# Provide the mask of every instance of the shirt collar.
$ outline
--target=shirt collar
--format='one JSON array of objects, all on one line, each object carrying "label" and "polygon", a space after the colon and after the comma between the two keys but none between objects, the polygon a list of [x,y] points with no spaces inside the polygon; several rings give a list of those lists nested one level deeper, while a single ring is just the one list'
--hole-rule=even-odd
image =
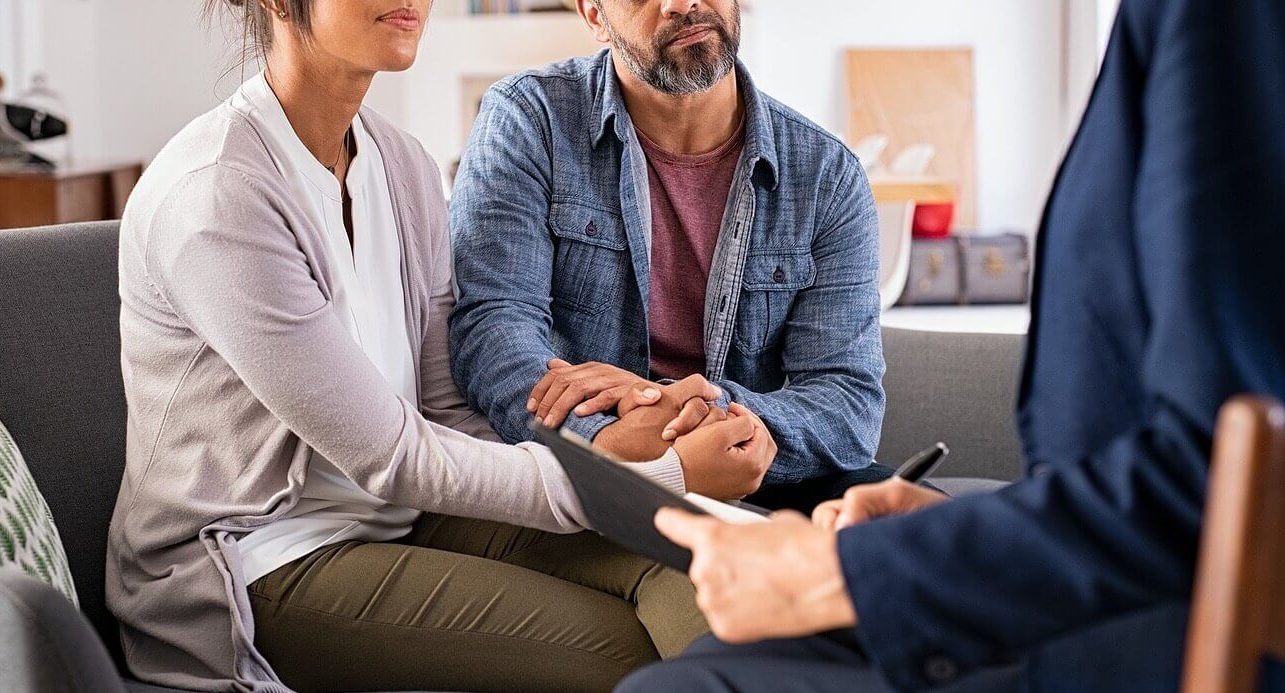
[{"label": "shirt collar", "polygon": [[[741,95],[745,105],[745,144],[743,156],[755,170],[762,165],[771,177],[770,188],[774,189],[778,181],[778,155],[772,117],[767,96],[758,91],[744,64],[737,60],[736,71]],[[628,142],[627,132],[633,128],[615,70],[610,48],[599,53],[601,84],[594,107],[593,126],[593,146],[598,146],[610,131],[622,142]]]},{"label": "shirt collar", "polygon": [[[298,171],[325,195],[339,200],[340,187],[337,179],[304,145],[290,123],[278,99],[267,82],[265,73],[261,72],[243,84],[233,99],[233,105],[263,127],[280,155],[285,160],[278,162]],[[353,135],[357,145],[355,155],[350,163],[346,179],[351,193],[356,193],[365,177],[364,170],[371,158],[369,150],[374,146],[359,113],[353,122]]]}]

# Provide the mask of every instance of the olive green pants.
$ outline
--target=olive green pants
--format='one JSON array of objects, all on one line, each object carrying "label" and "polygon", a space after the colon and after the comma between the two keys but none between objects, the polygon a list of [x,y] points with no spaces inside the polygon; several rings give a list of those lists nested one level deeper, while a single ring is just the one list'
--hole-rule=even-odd
[{"label": "olive green pants", "polygon": [[686,576],[619,548],[594,533],[559,535],[499,523],[424,514],[407,537],[396,543],[347,542],[325,547],[254,582],[249,589],[255,624],[255,643],[285,683],[298,690],[608,691],[629,672],[658,659],[675,656],[709,628],[696,607],[694,589]]}]

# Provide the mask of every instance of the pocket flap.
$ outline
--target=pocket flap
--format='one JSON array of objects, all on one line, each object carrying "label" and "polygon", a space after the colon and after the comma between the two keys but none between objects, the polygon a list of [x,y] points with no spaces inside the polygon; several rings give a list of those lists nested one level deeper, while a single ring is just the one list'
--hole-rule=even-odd
[{"label": "pocket flap", "polygon": [[551,210],[550,225],[554,235],[558,237],[621,251],[627,249],[627,240],[623,224],[618,214],[607,212],[588,206],[570,203],[554,203]]},{"label": "pocket flap", "polygon": [[794,291],[811,286],[815,279],[815,268],[813,258],[808,251],[791,253],[751,254],[746,260],[743,282],[743,287],[749,290],[770,291]]}]

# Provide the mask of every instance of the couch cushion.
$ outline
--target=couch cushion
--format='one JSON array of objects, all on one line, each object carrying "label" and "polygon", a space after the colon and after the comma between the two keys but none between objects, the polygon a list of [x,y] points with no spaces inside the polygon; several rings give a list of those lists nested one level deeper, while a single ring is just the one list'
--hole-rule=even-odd
[{"label": "couch cushion", "polygon": [[894,467],[918,451],[938,441],[947,442],[952,452],[937,474],[941,477],[978,477],[1011,481],[1021,476],[1021,461],[1015,415],[1015,403],[1025,337],[1017,335],[938,332],[883,328],[883,342],[887,371],[883,381],[887,396],[887,407],[877,459],[882,463]]},{"label": "couch cushion", "polygon": [[0,567],[11,566],[45,582],[68,598],[73,605],[78,603],[65,552],[51,513],[17,447],[13,442],[7,429],[0,423]]},{"label": "couch cushion", "polygon": [[63,539],[82,610],[120,661],[118,628],[106,609],[103,595],[107,529],[124,466],[125,405],[120,367],[119,308],[117,281],[118,223],[108,222],[24,230],[0,230],[0,391],[0,419],[9,428],[53,514]]},{"label": "couch cushion", "polygon": [[101,691],[107,693],[123,693],[124,688],[109,656],[83,616],[60,594],[45,584],[11,568],[0,568],[0,691]]}]

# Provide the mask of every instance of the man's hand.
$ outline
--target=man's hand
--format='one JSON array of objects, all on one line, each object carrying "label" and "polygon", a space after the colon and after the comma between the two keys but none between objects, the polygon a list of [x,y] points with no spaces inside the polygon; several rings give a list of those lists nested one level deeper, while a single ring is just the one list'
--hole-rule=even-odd
[{"label": "man's hand", "polygon": [[774,514],[769,523],[740,525],[728,524],[711,517],[694,515],[669,507],[658,512],[654,523],[661,533],[694,553],[689,575],[697,589],[697,602],[715,635],[727,643],[744,643],[777,638],[798,637],[855,625],[858,619],[846,587],[839,559],[835,534],[811,525],[802,515],[789,511]]},{"label": "man's hand", "polygon": [[[653,403],[660,400],[661,394],[659,387],[628,371],[606,364],[596,362],[574,365],[560,359],[553,359],[548,364],[549,372],[535,385],[527,404],[527,410],[549,428],[560,427],[573,408],[578,415],[584,416],[614,408],[631,386],[639,386],[636,397],[644,403]],[[591,402],[596,406],[584,406]]]},{"label": "man's hand", "polygon": [[[650,383],[636,384],[627,388],[617,407],[618,421],[602,429],[594,439],[594,445],[628,461],[648,461],[662,456],[671,445],[663,435],[670,423],[685,411],[699,411],[701,416],[692,427],[711,419],[711,411],[717,410],[714,421],[724,413],[716,407],[711,407],[706,400],[721,397],[719,389],[697,374],[667,386],[660,386]],[[659,388],[660,396],[653,401],[644,395],[647,388]]]},{"label": "man's hand", "polygon": [[677,411],[677,407],[669,405],[657,405],[638,408],[615,422],[601,429],[593,441],[593,446],[610,453],[625,461],[638,462],[654,460],[664,455],[671,445],[660,437],[662,427]]},{"label": "man's hand", "polygon": [[851,487],[841,499],[825,502],[815,508],[812,517],[814,524],[818,527],[832,532],[876,518],[891,515],[906,514],[948,501],[948,496],[921,486],[910,483],[895,477],[879,483]]},{"label": "man's hand", "polygon": [[616,410],[622,418],[641,406],[653,406],[664,402],[680,404],[680,408],[674,417],[662,427],[661,438],[667,441],[672,441],[695,430],[706,423],[712,409],[711,403],[722,397],[722,391],[698,373],[661,388],[663,397],[656,399],[646,396],[646,387],[636,384],[630,387],[620,400]]},{"label": "man's hand", "polygon": [[688,490],[713,498],[723,500],[742,498],[757,490],[777,453],[777,445],[761,419],[742,405],[733,402],[728,411],[725,420],[720,420],[720,410],[715,407],[695,431],[679,438],[673,445],[681,458],[685,481]]}]

